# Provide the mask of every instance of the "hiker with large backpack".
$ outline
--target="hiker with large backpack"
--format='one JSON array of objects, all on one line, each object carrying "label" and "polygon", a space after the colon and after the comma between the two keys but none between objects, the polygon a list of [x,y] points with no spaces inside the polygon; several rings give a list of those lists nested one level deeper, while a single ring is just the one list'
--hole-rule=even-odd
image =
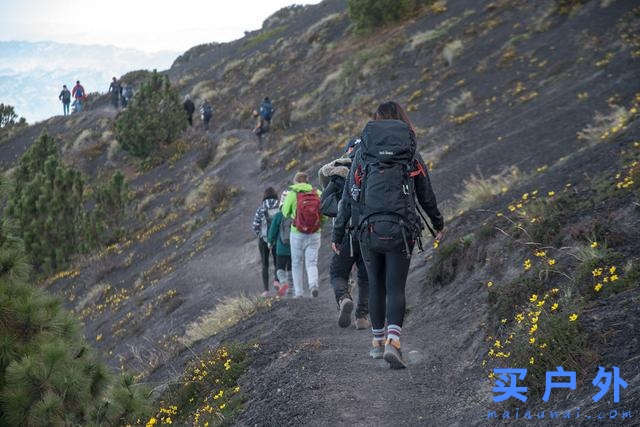
[{"label": "hiker with large backpack", "polygon": [[74,112],[81,112],[83,108],[83,103],[87,98],[84,87],[81,85],[79,80],[78,80],[72,90],[72,96],[74,99]]},{"label": "hiker with large backpack", "polygon": [[274,287],[279,288],[279,283],[276,274],[276,247],[269,248],[268,239],[268,233],[272,220],[280,209],[278,200],[278,196],[274,188],[269,187],[265,190],[262,202],[255,212],[252,228],[258,238],[258,246],[261,259],[262,269],[263,291],[262,296],[267,296],[269,292],[269,259],[271,254],[274,269]]},{"label": "hiker with large backpack", "polygon": [[111,82],[109,88],[108,92],[111,94],[111,102],[114,108],[114,109],[118,109],[120,104],[120,100],[122,89],[121,84],[117,81],[116,77],[113,77]]},{"label": "hiker with large backpack", "polygon": [[[338,230],[338,224],[343,227],[347,224],[346,215],[359,218],[356,230],[369,278],[369,305],[373,336],[370,356],[376,359],[383,358],[394,369],[407,367],[401,352],[400,338],[405,312],[405,287],[412,253],[416,241],[421,247],[422,222],[418,204],[429,217],[434,229],[439,233],[435,237],[440,241],[443,236],[443,218],[438,209],[436,199],[431,186],[426,166],[416,147],[417,142],[414,129],[407,115],[400,105],[394,102],[385,102],[378,107],[374,119],[367,124],[362,132],[360,146],[353,161],[343,194],[343,198],[350,198],[350,203],[341,203],[331,244],[336,253],[347,249],[342,246],[342,230]],[[431,229],[425,218],[424,225]],[[387,324],[385,341],[385,323]],[[352,210],[347,212],[346,206]]]},{"label": "hiker with large backpack", "polygon": [[[279,283],[279,289],[277,286],[277,292],[279,296],[284,297],[289,290],[289,295],[293,294],[292,282],[291,259],[290,237],[292,221],[290,218],[285,218],[280,209],[273,218],[268,233],[268,237],[269,247],[276,247],[276,273]],[[279,207],[282,207],[289,191],[286,190],[281,194]]]},{"label": "hiker with large backpack", "polygon": [[123,88],[122,95],[122,107],[125,108],[129,105],[134,95],[133,88],[131,84],[125,84]]},{"label": "hiker with large backpack", "polygon": [[209,130],[209,123],[212,117],[213,112],[213,108],[212,107],[208,100],[205,100],[201,106],[200,108],[201,118],[203,122],[204,130],[207,131]]},{"label": "hiker with large backpack", "polygon": [[304,288],[303,269],[306,269],[309,289],[313,297],[318,297],[318,270],[317,266],[318,254],[321,242],[321,229],[323,218],[320,211],[321,199],[321,192],[314,188],[309,183],[308,174],[299,171],[294,178],[294,184],[290,186],[290,191],[287,196],[282,207],[282,212],[285,218],[289,218],[293,220],[291,227],[290,238],[292,265],[292,270],[295,299],[304,296]]},{"label": "hiker with large backpack", "polygon": [[66,85],[63,85],[62,91],[61,91],[59,95],[59,99],[62,103],[63,105],[63,115],[65,116],[69,115],[69,108],[71,100],[71,93],[68,89]]},{"label": "hiker with large backpack", "polygon": [[[339,228],[345,231],[340,239],[342,250],[332,254],[329,268],[330,282],[333,288],[338,309],[338,326],[345,328],[351,324],[351,317],[354,304],[354,300],[351,295],[349,282],[353,265],[357,267],[358,302],[355,314],[355,321],[356,329],[365,329],[370,327],[368,316],[368,294],[369,283],[365,264],[362,257],[358,240],[353,236],[352,229],[353,217],[346,226],[340,223]],[[321,212],[328,217],[336,217],[343,193],[345,182],[349,172],[356,149],[360,142],[360,138],[353,138],[348,142],[344,156],[325,165],[320,169],[318,175],[323,186]],[[343,202],[349,204],[349,197]]]}]

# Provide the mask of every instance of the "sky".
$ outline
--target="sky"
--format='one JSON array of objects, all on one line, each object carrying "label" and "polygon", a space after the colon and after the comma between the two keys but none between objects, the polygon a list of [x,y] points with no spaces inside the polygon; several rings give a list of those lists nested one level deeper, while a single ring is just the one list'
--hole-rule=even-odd
[{"label": "sky", "polygon": [[229,41],[242,37],[244,32],[259,29],[264,19],[281,8],[293,4],[317,4],[319,0],[125,0],[0,0],[0,41],[18,40],[23,41],[54,41],[64,43],[113,45],[118,47],[131,48],[153,52],[167,50],[175,52],[182,52],[198,44]]}]

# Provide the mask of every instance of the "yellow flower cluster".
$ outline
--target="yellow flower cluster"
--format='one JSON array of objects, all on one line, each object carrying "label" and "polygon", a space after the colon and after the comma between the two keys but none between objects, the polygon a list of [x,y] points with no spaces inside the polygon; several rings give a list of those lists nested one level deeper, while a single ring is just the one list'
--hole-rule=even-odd
[{"label": "yellow flower cluster", "polygon": [[613,265],[606,267],[601,267],[597,268],[592,271],[592,275],[596,283],[595,283],[593,288],[595,292],[601,291],[604,285],[618,281],[619,277],[617,273],[617,267]]},{"label": "yellow flower cluster", "polygon": [[472,119],[478,115],[478,112],[474,111],[472,111],[458,116],[450,116],[450,121],[455,124],[460,125]]}]

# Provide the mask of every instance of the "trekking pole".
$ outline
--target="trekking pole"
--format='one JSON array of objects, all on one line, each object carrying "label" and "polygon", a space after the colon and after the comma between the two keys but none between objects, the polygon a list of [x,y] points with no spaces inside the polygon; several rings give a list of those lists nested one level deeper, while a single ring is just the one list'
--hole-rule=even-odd
[{"label": "trekking pole", "polygon": [[416,206],[418,212],[424,223],[430,232],[434,239],[436,238],[436,234],[423,214],[420,207],[418,206]]}]

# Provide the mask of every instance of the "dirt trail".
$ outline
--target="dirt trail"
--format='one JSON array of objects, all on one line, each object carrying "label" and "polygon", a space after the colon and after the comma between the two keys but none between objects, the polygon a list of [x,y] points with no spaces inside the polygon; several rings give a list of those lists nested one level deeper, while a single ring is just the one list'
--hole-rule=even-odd
[{"label": "dirt trail", "polygon": [[[327,275],[322,276],[321,295],[317,300],[308,299],[283,301],[273,311],[258,316],[241,326],[244,331],[236,331],[235,339],[252,338],[261,342],[261,350],[243,385],[249,398],[245,411],[237,421],[244,425],[281,425],[285,424],[338,425],[470,425],[481,421],[483,399],[490,397],[481,382],[482,374],[470,363],[475,358],[468,353],[483,354],[477,350],[483,339],[482,320],[471,306],[483,303],[483,293],[471,287],[438,292],[438,297],[424,295],[419,288],[425,265],[424,256],[419,254],[414,256],[408,287],[409,312],[403,331],[403,347],[410,366],[407,370],[391,371],[385,361],[371,360],[368,355],[371,336],[370,330],[358,331],[353,328],[342,329],[337,326],[337,314]],[[260,336],[255,336],[256,329],[262,329]],[[455,324],[446,319],[459,319]]]}]

